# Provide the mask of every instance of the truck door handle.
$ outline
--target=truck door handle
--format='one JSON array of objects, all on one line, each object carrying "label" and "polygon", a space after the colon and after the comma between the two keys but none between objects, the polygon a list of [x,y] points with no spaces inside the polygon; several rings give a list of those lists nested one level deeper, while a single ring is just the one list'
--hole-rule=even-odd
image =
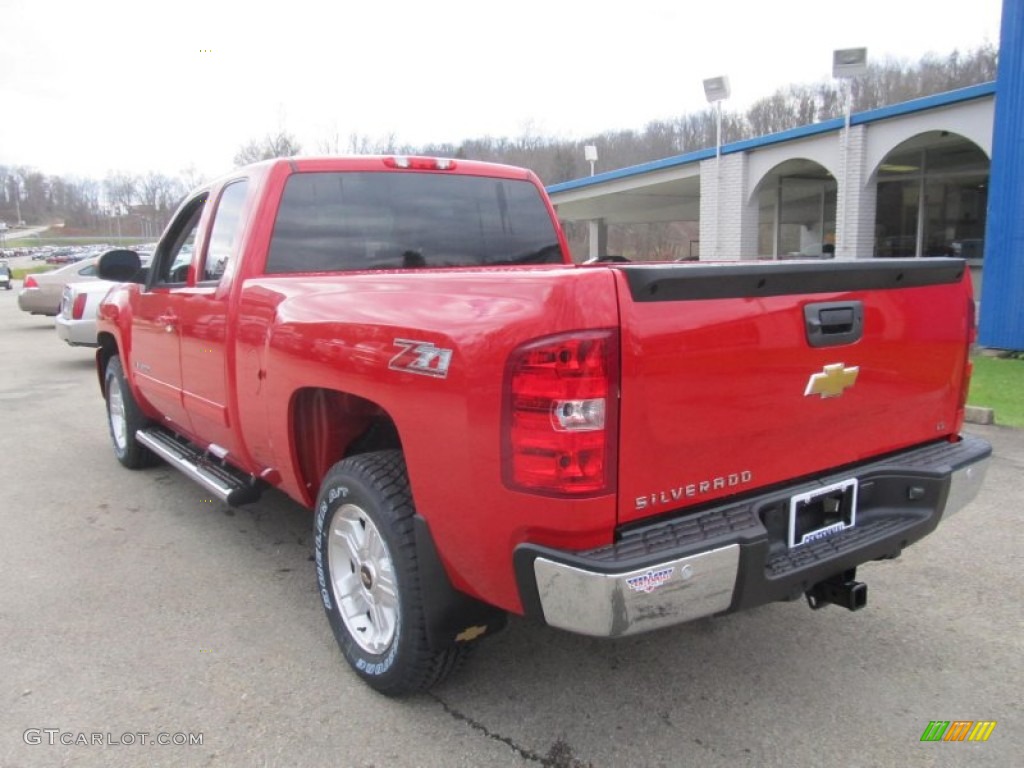
[{"label": "truck door handle", "polygon": [[821,302],[805,305],[804,310],[805,327],[808,343],[811,347],[833,346],[853,343],[861,338],[863,333],[863,306],[861,301],[850,301],[848,302]]},{"label": "truck door handle", "polygon": [[178,319],[177,316],[172,313],[167,313],[157,317],[156,320],[157,324],[162,325],[166,333],[170,333],[174,332],[177,326]]}]

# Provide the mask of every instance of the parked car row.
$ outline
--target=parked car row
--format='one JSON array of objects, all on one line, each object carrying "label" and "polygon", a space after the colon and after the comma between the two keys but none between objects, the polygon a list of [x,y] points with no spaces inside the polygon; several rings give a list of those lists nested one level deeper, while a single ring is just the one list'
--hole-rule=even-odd
[{"label": "parked car row", "polygon": [[[118,246],[107,244],[91,244],[84,245],[58,246],[54,245],[32,246],[22,246],[0,250],[0,258],[30,257],[31,261],[41,261],[51,264],[64,264],[84,260],[93,256],[99,255]],[[146,248],[146,245],[136,246],[128,246],[137,249]]]},{"label": "parked car row", "polygon": [[[96,347],[96,314],[99,303],[115,283],[97,278],[97,265],[100,256],[112,248],[105,245],[98,253],[95,246],[74,249],[76,257],[84,251],[85,257],[48,272],[26,274],[18,295],[18,307],[29,314],[55,317],[57,336],[72,346]],[[0,257],[0,290],[14,286],[10,269],[3,270],[5,260]],[[134,249],[139,253],[143,266],[148,265],[153,253],[151,245],[142,245]],[[55,254],[55,249],[47,248],[40,254]],[[31,255],[23,251],[18,256]],[[39,254],[32,253],[32,259]]]},{"label": "parked car row", "polygon": [[[96,319],[99,305],[110,289],[116,282],[108,280],[95,279],[69,283],[64,286],[60,305],[55,324],[58,337],[71,346],[98,347]],[[139,255],[144,269],[148,266],[151,255],[145,253]]]},{"label": "parked car row", "polygon": [[[43,260],[49,264],[64,264],[82,261],[89,258],[101,255],[114,247],[104,244],[102,245],[76,246],[67,246],[54,248],[45,254]],[[37,255],[33,254],[34,260]]]}]

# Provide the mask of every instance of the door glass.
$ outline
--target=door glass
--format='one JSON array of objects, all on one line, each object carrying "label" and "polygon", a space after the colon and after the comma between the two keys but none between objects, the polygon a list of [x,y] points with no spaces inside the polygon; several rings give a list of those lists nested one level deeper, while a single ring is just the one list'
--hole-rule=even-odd
[{"label": "door glass", "polygon": [[229,262],[237,246],[243,223],[242,214],[248,183],[246,179],[229,184],[223,191],[217,209],[201,279],[205,281],[219,281],[223,275]]},{"label": "door glass", "polygon": [[155,267],[156,273],[153,280],[154,284],[182,283],[187,279],[188,267],[191,262],[196,234],[207,196],[205,191],[188,203],[180,212],[173,224],[168,237],[155,258]]}]

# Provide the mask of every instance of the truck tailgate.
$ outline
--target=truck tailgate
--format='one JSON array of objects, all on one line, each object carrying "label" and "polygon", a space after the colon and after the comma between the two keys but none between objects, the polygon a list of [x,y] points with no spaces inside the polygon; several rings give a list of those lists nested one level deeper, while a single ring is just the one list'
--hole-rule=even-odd
[{"label": "truck tailgate", "polygon": [[618,268],[622,325],[622,376],[619,453],[619,520],[622,524],[806,476],[954,434],[962,422],[962,393],[973,312],[969,275],[959,259],[622,266]]}]

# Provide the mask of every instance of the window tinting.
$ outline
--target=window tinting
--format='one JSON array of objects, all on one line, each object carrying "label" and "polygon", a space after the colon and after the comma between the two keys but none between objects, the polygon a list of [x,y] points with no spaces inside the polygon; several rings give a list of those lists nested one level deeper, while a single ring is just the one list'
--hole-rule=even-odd
[{"label": "window tinting", "polygon": [[556,231],[537,189],[530,182],[480,177],[419,173],[353,172],[295,174],[288,180],[275,225],[266,271],[274,273],[553,263],[562,262]]}]

